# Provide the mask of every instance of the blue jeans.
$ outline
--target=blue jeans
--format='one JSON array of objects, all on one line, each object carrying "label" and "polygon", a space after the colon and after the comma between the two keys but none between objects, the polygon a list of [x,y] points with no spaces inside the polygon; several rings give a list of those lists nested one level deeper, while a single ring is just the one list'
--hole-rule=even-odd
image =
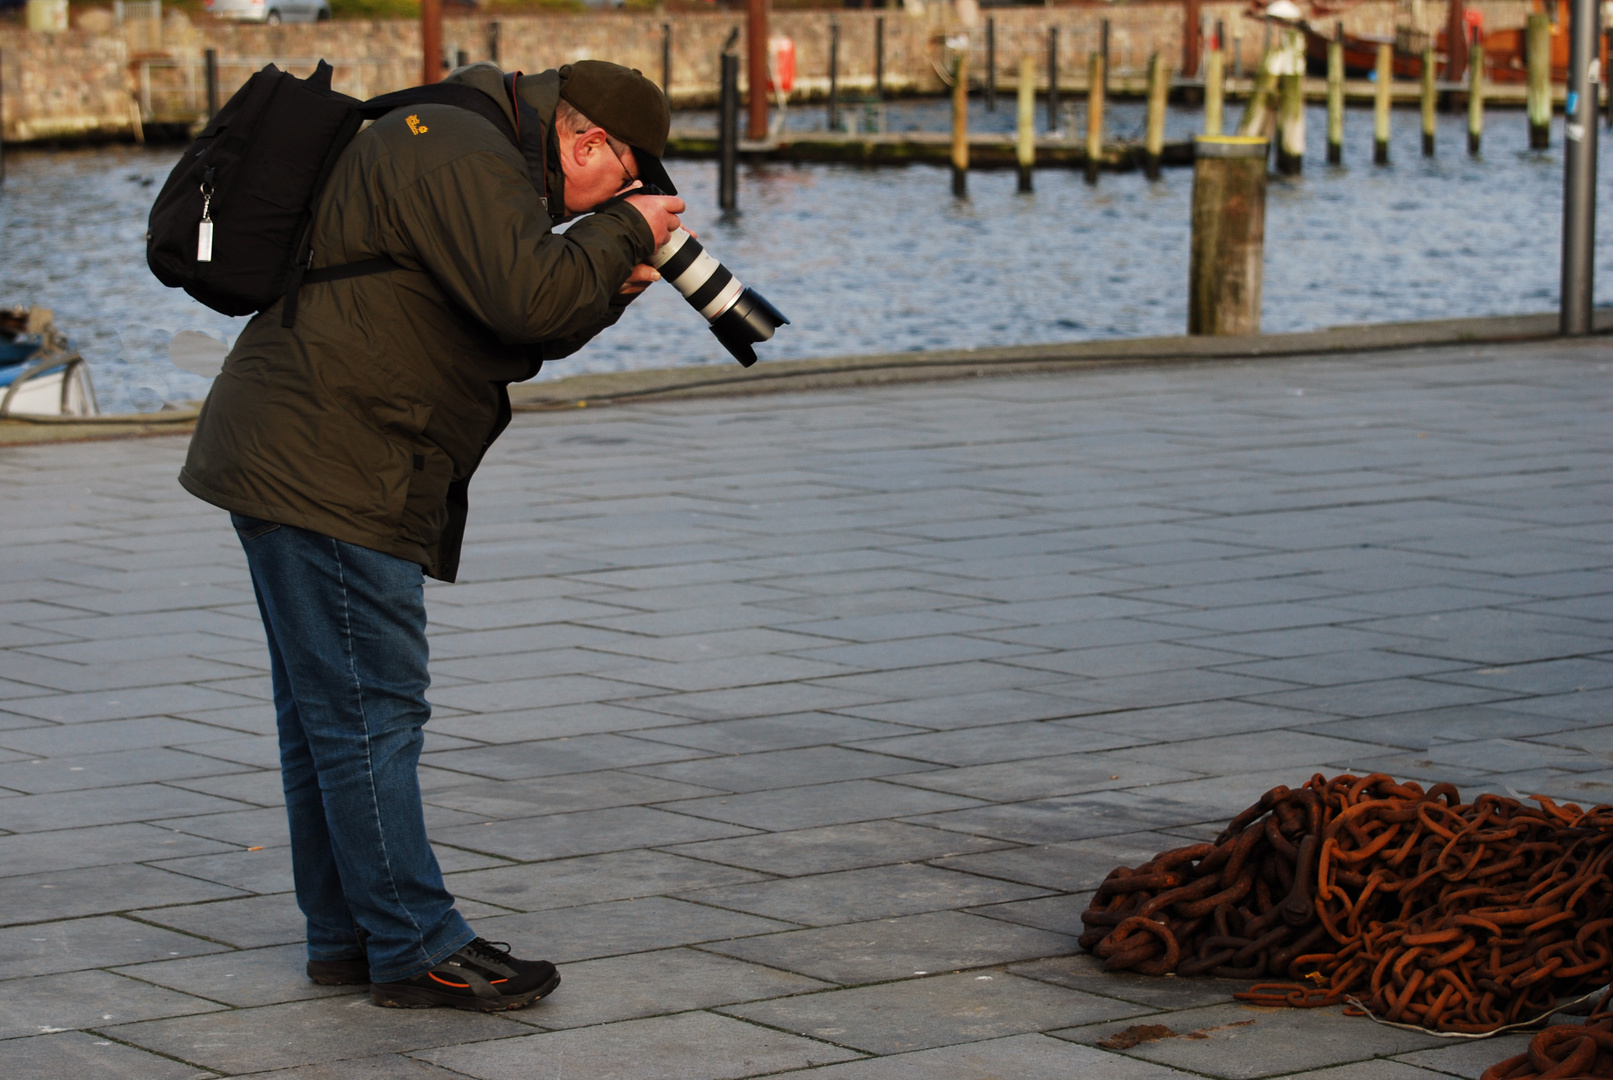
[{"label": "blue jeans", "polygon": [[353,959],[367,951],[372,980],[386,983],[419,974],[474,939],[474,934],[455,908],[426,835],[416,769],[430,708],[424,696],[429,683],[422,568],[413,563],[301,529],[231,513],[231,520],[243,545],[268,640],[297,901],[307,920],[308,958],[321,961]]}]

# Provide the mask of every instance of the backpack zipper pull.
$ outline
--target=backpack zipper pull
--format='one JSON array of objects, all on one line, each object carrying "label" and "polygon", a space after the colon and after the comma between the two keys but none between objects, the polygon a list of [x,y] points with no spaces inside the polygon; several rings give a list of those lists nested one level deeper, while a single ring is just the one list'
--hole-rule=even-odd
[{"label": "backpack zipper pull", "polygon": [[213,184],[214,168],[208,167],[204,173],[204,178],[200,188],[204,198],[201,220],[198,227],[197,262],[201,263],[212,262],[213,235],[214,224],[210,217],[210,205],[213,192]]}]

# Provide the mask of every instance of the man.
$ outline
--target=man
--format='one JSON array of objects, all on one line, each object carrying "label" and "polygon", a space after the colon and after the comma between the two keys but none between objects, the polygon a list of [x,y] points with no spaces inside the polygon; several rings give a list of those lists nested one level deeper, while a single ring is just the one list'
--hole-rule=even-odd
[{"label": "man", "polygon": [[[278,304],[255,317],[235,345],[202,410],[179,482],[197,496],[228,511],[244,548],[268,639],[297,900],[307,920],[308,976],[324,984],[370,983],[374,1003],[397,1007],[447,1006],[485,1011],[520,1008],[553,991],[560,976],[549,962],[523,960],[475,935],[455,908],[425,834],[416,769],[429,709],[423,575],[454,581],[466,518],[468,481],[488,447],[510,419],[507,383],[531,378],[544,360],[569,355],[617,319],[633,297],[660,276],[644,262],[679,224],[680,199],[622,192],[645,182],[675,192],[659,161],[671,119],[662,93],[635,70],[588,60],[539,75],[509,78],[488,63],[449,76],[497,101],[519,135],[520,147],[476,111],[437,104],[399,110],[373,123],[344,151],[314,209],[313,268],[380,262],[383,271],[302,285],[290,329]],[[555,222],[598,209],[560,235]]]}]

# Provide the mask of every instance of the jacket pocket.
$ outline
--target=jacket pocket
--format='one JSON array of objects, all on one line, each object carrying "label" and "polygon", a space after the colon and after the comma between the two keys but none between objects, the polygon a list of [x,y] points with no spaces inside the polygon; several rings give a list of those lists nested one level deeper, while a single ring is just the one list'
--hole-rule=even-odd
[{"label": "jacket pocket", "polygon": [[275,530],[281,528],[281,524],[230,512],[230,518],[233,526],[243,540],[253,540]]}]

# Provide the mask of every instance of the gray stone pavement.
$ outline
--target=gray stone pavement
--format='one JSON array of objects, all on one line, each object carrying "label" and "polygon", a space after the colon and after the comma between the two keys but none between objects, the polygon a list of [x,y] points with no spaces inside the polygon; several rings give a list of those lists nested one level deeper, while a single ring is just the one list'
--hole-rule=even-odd
[{"label": "gray stone pavement", "polygon": [[[174,485],[183,438],[0,450],[0,1072],[16,1077],[548,1078],[732,1078],[781,1073],[835,1080],[1305,1075],[1320,1080],[1474,1077],[1523,1041],[1447,1042],[1331,1013],[1249,1010],[1223,981],[1105,976],[1072,946],[1086,896],[1110,868],[1211,833],[1270,786],[1344,769],[1613,802],[1612,344],[1592,341],[989,380],[519,416],[477,480],[462,583],[430,588],[436,708],[422,770],[430,828],[453,887],[481,933],[564,964],[565,985],[547,1002],[508,1016],[393,1011],[305,982],[281,813],[265,655],[240,553],[224,517]],[[1116,1053],[1093,1044],[1142,1017],[1186,1034]]]}]

